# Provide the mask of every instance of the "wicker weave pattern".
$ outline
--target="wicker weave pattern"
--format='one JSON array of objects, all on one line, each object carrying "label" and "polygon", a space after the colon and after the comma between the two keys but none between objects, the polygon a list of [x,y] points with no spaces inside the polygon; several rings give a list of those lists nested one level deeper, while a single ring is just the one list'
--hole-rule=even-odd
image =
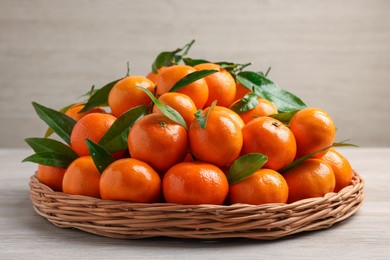
[{"label": "wicker weave pattern", "polygon": [[60,228],[75,228],[99,235],[108,237],[128,239],[136,239],[161,236],[181,238],[215,239],[220,238],[234,238],[241,237],[253,239],[270,240],[305,231],[324,229],[351,216],[358,211],[364,198],[363,179],[355,172],[352,185],[345,188],[338,193],[330,193],[320,198],[314,198],[298,201],[291,204],[274,204],[258,205],[236,204],[227,206],[205,205],[195,205],[191,206],[161,203],[155,204],[133,203],[117,201],[108,201],[82,196],[70,195],[54,191],[42,184],[33,175],[30,180],[30,196],[36,212]]}]

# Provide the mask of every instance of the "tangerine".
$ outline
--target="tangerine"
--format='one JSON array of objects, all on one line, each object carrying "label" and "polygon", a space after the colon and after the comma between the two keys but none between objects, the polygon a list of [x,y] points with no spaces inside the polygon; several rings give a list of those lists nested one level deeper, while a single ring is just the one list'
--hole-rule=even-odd
[{"label": "tangerine", "polygon": [[245,124],[257,117],[266,116],[279,113],[274,103],[267,100],[259,97],[257,105],[252,109],[245,112],[239,114],[239,115],[243,120]]},{"label": "tangerine", "polygon": [[208,163],[198,162],[183,162],[175,165],[167,171],[163,178],[163,192],[166,202],[171,203],[190,205],[211,204],[220,205],[224,203],[227,196],[229,187],[227,179],[223,171],[216,166]]},{"label": "tangerine", "polygon": [[236,95],[234,100],[236,101],[241,99],[247,94],[253,91],[251,91],[251,90],[245,87],[242,83],[238,82],[236,82]]},{"label": "tangerine", "polygon": [[250,153],[260,153],[266,155],[268,159],[263,168],[268,168],[277,171],[288,165],[294,160],[296,153],[296,144],[294,136],[288,127],[276,119],[268,117],[259,117],[248,122],[242,130],[243,136],[243,141],[242,154],[244,155]]},{"label": "tangerine", "polygon": [[58,167],[39,164],[38,167],[37,175],[37,179],[42,183],[46,185],[55,191],[62,191],[62,184],[63,178],[66,170],[67,169]]},{"label": "tangerine", "polygon": [[86,115],[92,113],[106,113],[106,111],[101,107],[96,107],[92,109],[85,112],[79,113],[84,107],[86,105],[82,104],[77,104],[72,106],[66,110],[65,114],[70,117],[76,121],[77,121]]},{"label": "tangerine", "polygon": [[119,200],[143,203],[149,203],[158,202],[161,198],[161,181],[157,172],[150,166],[146,163],[133,158],[127,158],[118,160],[109,165],[102,173],[100,181],[100,192],[102,199],[111,200]]}]

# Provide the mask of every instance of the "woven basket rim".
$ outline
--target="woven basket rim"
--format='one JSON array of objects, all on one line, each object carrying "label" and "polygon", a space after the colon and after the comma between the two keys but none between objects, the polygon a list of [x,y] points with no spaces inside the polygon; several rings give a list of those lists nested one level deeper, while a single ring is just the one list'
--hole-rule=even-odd
[{"label": "woven basket rim", "polygon": [[364,181],[355,170],[352,184],[344,188],[337,193],[331,192],[322,197],[311,198],[297,201],[289,204],[283,203],[273,203],[258,205],[243,204],[221,205],[204,204],[200,205],[182,205],[170,203],[135,203],[123,201],[106,200],[80,195],[71,195],[61,192],[57,192],[38,181],[35,174],[30,177],[30,195],[35,211],[57,226],[65,228],[74,228],[102,236],[129,239],[164,236],[168,237],[210,239],[243,237],[264,240],[276,239],[300,232],[327,228],[355,214],[361,206],[364,198]]}]

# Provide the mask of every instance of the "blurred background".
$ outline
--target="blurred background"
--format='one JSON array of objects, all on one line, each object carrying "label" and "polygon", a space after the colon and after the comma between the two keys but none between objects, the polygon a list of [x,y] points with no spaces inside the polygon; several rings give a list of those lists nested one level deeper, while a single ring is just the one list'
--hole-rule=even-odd
[{"label": "blurred background", "polygon": [[75,101],[93,85],[99,87],[126,74],[126,62],[130,61],[132,74],[147,75],[156,56],[161,51],[177,49],[195,38],[196,42],[190,52],[191,57],[217,61],[252,62],[251,70],[266,70],[271,65],[270,78],[283,88],[299,96],[311,106],[320,107],[328,111],[336,123],[338,130],[336,140],[341,141],[347,139],[360,146],[390,146],[390,0],[333,0],[323,1],[301,0],[290,1],[274,0],[219,0],[209,1],[167,0],[163,1],[141,0],[124,1],[82,0],[55,1],[43,0],[0,0],[0,148],[26,147],[23,138],[43,135],[47,127],[35,114],[31,102],[35,101],[51,108],[59,109]]}]

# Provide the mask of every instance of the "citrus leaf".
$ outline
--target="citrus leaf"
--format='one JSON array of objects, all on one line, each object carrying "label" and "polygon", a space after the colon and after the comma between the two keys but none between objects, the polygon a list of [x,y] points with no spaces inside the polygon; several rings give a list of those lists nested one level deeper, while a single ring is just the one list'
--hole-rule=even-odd
[{"label": "citrus leaf", "polygon": [[331,145],[323,148],[314,152],[313,152],[301,157],[298,159],[294,161],[280,170],[280,173],[283,173],[293,168],[304,161],[310,158],[311,158],[319,153],[324,151],[332,147],[341,147],[346,146],[353,147],[357,147],[357,145],[345,142],[349,140],[347,140],[343,141],[334,143]]},{"label": "citrus leaf", "polygon": [[192,66],[192,67],[197,65],[206,63],[210,63],[209,61],[202,59],[194,59],[187,57],[185,58],[183,58],[183,63],[184,61],[185,65]]},{"label": "citrus leaf", "polygon": [[175,84],[169,91],[170,92],[178,91],[180,89],[198,80],[207,76],[215,73],[219,71],[215,70],[203,70],[201,71],[196,71],[189,74],[184,77],[177,82]]},{"label": "citrus leaf", "polygon": [[90,153],[95,165],[101,174],[102,172],[112,163],[116,160],[115,159],[110,152],[100,145],[95,143],[90,140],[86,139],[86,142]]},{"label": "citrus leaf", "polygon": [[249,71],[245,71],[237,74],[236,78],[238,82],[239,82],[249,89],[253,89],[255,93],[261,97],[273,102],[278,109],[279,112],[286,112],[301,109],[307,107],[307,106],[300,98],[276,85],[275,83],[264,76],[256,72]]},{"label": "citrus leaf", "polygon": [[32,104],[35,110],[39,117],[49,125],[57,135],[63,139],[66,143],[70,144],[70,139],[71,133],[73,128],[76,123],[76,121],[64,114],[55,110],[46,107],[39,104],[35,102],[32,103]]},{"label": "citrus leaf", "polygon": [[258,102],[258,97],[255,93],[251,92],[251,93],[246,94],[243,98],[238,101],[232,106],[229,108],[239,114],[246,112],[253,109],[257,106]]},{"label": "citrus leaf", "polygon": [[107,84],[101,88],[95,91],[96,90],[92,91],[95,92],[93,94],[88,100],[84,107],[79,113],[82,113],[92,109],[98,106],[100,106],[106,104],[108,100],[108,97],[109,93],[114,86],[117,82],[123,79],[124,78],[120,78]]},{"label": "citrus leaf", "polygon": [[232,185],[239,182],[248,177],[260,169],[267,162],[268,158],[268,157],[262,154],[258,153],[250,153],[243,156],[242,156],[236,160],[234,162],[229,169],[227,176],[228,181],[230,186],[231,185]]},{"label": "citrus leaf", "polygon": [[52,152],[40,152],[35,154],[34,154],[24,159],[22,162],[31,162],[49,166],[61,167],[62,168],[67,168],[69,165],[73,160],[73,159],[67,156],[58,153]]},{"label": "citrus leaf", "polygon": [[48,152],[52,152],[56,153],[61,154],[68,157],[73,160],[77,158],[78,156],[70,147],[56,140],[47,138],[26,138],[25,140],[28,145],[37,153]]},{"label": "citrus leaf", "polygon": [[169,106],[165,104],[160,101],[147,89],[143,87],[139,86],[136,87],[142,90],[151,98],[153,102],[157,107],[160,111],[160,112],[173,121],[181,125],[188,131],[186,123],[182,116],[176,110]]},{"label": "citrus leaf", "polygon": [[[166,66],[171,66],[176,64],[180,62],[187,53],[192,46],[196,40],[192,40],[190,43],[186,44],[183,48],[179,48],[173,51],[165,51],[160,53],[156,58],[152,65],[152,71],[153,73],[157,73],[160,68]],[[181,55],[178,55],[178,53],[183,52]]]},{"label": "citrus leaf", "polygon": [[99,144],[112,153],[124,150],[129,146],[127,141],[129,132],[131,127],[141,118],[148,113],[147,106],[141,105],[131,109],[123,114],[118,118],[115,121],[99,142]]},{"label": "citrus leaf", "polygon": [[207,125],[207,121],[210,114],[212,110],[215,106],[217,102],[217,100],[214,100],[211,105],[209,109],[208,109],[206,113],[202,110],[201,109],[199,110],[195,113],[195,117],[198,123],[202,129],[205,129]]},{"label": "citrus leaf", "polygon": [[294,110],[292,111],[286,112],[275,114],[273,114],[268,116],[278,120],[287,125],[288,125],[291,119],[299,110]]},{"label": "citrus leaf", "polygon": [[[44,135],[45,138],[49,137],[49,136],[55,132],[53,130],[50,126],[46,131]],[[64,113],[71,107],[74,105],[76,105],[76,103],[69,105],[64,107],[59,110],[59,112]]]}]

